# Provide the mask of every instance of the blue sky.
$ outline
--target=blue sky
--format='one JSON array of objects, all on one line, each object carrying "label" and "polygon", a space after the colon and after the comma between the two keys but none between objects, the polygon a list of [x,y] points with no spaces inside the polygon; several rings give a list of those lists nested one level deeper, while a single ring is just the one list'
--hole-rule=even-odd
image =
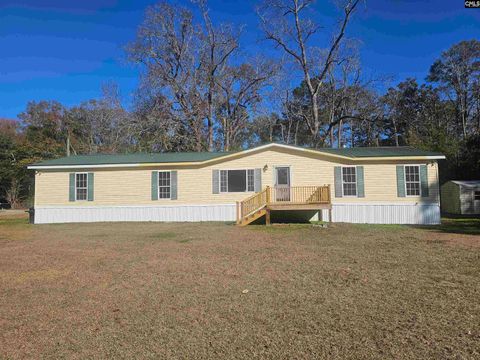
[{"label": "blue sky", "polygon": [[[0,117],[16,118],[29,100],[57,100],[69,106],[100,96],[100,88],[102,84],[112,80],[118,83],[126,105],[138,82],[138,71],[125,61],[123,46],[135,36],[136,28],[142,20],[144,9],[156,1],[150,0],[90,0],[76,1],[54,0],[0,0]],[[465,39],[480,39],[480,9],[464,9],[463,0],[367,0],[360,8],[348,30],[348,36],[360,40],[362,64],[368,74],[391,77],[394,82],[413,76],[423,81],[431,64],[442,52],[458,41]],[[246,25],[241,43],[249,54],[264,51],[268,46],[260,41],[254,9],[257,1],[210,0],[214,20],[233,22]],[[321,20],[328,27],[334,14],[331,2],[318,0],[315,6]]]}]

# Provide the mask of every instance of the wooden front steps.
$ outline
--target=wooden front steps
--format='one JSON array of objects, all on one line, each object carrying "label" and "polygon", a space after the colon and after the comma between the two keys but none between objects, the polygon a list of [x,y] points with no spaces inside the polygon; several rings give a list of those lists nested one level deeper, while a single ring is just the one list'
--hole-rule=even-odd
[{"label": "wooden front steps", "polygon": [[331,197],[329,184],[322,186],[308,186],[281,188],[271,188],[267,186],[264,190],[240,202],[237,202],[237,219],[236,224],[240,226],[245,226],[264,216],[266,224],[270,225],[270,214],[271,210],[277,211],[280,210],[314,210],[329,209],[331,212]]},{"label": "wooden front steps", "polygon": [[254,212],[249,215],[238,221],[237,220],[237,225],[241,226],[245,226],[266,215],[268,210],[264,207]]}]

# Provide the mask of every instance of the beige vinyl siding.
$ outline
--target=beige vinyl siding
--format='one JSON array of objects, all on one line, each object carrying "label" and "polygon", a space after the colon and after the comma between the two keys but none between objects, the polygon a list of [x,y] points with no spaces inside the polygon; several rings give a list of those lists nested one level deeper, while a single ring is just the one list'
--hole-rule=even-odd
[{"label": "beige vinyl siding", "polygon": [[[56,206],[60,205],[83,206],[106,205],[165,205],[188,204],[225,204],[243,200],[253,192],[212,194],[212,169],[251,169],[269,167],[266,171],[262,171],[262,187],[275,185],[275,166],[291,166],[291,186],[331,184],[332,203],[354,203],[383,202],[394,203],[411,202],[438,202],[438,170],[436,162],[403,162],[403,164],[428,164],[429,198],[413,197],[397,198],[396,165],[402,163],[397,161],[364,163],[349,162],[339,163],[291,150],[262,150],[230,161],[219,162],[205,167],[187,168],[163,166],[153,168],[146,165],[140,168],[120,169],[88,169],[84,171],[95,172],[95,201],[68,202],[69,180],[69,173],[75,171],[37,171],[35,179],[35,206]],[[348,198],[334,198],[334,166],[341,165],[364,165],[365,198],[346,197]],[[151,201],[151,170],[173,169],[178,171],[178,200],[163,199]]]}]

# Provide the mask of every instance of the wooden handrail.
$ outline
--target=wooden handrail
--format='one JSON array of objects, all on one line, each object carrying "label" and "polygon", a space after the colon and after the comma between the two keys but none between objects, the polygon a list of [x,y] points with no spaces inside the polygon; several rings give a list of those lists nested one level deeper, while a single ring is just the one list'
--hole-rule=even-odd
[{"label": "wooden handrail", "polygon": [[240,202],[240,219],[242,219],[246,216],[254,212],[263,207],[267,204],[267,196],[268,186],[267,188],[258,193],[255,194]]},{"label": "wooden handrail", "polygon": [[330,185],[325,185],[323,186],[304,186],[282,187],[275,187],[269,188],[269,204],[291,203],[300,204],[328,204],[331,202],[330,193]]},{"label": "wooden handrail", "polygon": [[[256,193],[242,200],[241,202],[245,202],[257,197],[258,197],[261,192],[257,193]],[[269,189],[268,185],[263,191],[262,189],[262,192],[267,190],[268,187]]]}]

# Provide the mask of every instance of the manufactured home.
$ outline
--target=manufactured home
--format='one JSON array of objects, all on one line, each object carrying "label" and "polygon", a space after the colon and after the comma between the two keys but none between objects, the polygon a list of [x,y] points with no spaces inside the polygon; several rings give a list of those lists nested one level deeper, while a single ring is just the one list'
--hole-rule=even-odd
[{"label": "manufactured home", "polygon": [[337,149],[310,149],[274,143],[236,152],[129,154],[115,155],[80,155],[44,161],[29,166],[35,173],[34,222],[38,224],[47,223],[131,221],[157,221],[174,222],[197,221],[234,221],[243,226],[256,220],[269,223],[272,215],[282,214],[294,217],[298,214],[306,214],[313,219],[337,222],[398,224],[438,224],[440,220],[439,177],[437,161],[445,158],[442,154],[404,147],[349,148]]},{"label": "manufactured home", "polygon": [[468,181],[449,181],[442,185],[441,190],[442,204],[441,208],[442,212],[452,214],[468,214],[466,215],[480,214],[480,180],[472,180]]}]

